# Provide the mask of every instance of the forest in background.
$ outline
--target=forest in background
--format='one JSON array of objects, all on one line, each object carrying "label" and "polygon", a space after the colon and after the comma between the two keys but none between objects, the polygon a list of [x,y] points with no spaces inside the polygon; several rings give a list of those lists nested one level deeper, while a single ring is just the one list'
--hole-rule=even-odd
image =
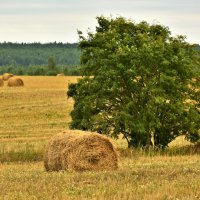
[{"label": "forest in background", "polygon": [[[55,42],[42,44],[43,43],[20,43],[4,42],[0,44],[0,75],[7,72],[12,73],[18,75],[43,75],[51,76],[55,75],[59,73],[63,73],[66,75],[80,75],[78,70],[78,66],[80,66],[80,55],[81,53],[77,43],[59,43]],[[194,48],[200,51],[200,45],[194,43]]]},{"label": "forest in background", "polygon": [[0,75],[6,72],[13,73],[17,75],[55,75],[58,73],[63,73],[66,75],[78,75],[77,66],[81,65],[80,64],[80,51],[77,43],[56,43],[58,42],[44,44],[40,43],[17,43],[5,42],[0,44]]}]

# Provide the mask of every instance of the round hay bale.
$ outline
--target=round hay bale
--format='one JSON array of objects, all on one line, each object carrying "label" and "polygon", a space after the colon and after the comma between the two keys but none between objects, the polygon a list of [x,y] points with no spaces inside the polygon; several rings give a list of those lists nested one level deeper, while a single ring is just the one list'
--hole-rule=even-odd
[{"label": "round hay bale", "polygon": [[2,79],[5,81],[9,80],[9,79],[15,75],[8,73],[4,73]]},{"label": "round hay bale", "polygon": [[53,137],[46,149],[44,156],[44,166],[47,171],[52,171],[67,170],[72,171],[101,170],[113,170],[118,168],[118,157],[116,152],[111,142],[108,138],[97,133],[93,133],[89,132],[74,130],[72,131],[68,130]]},{"label": "round hay bale", "polygon": [[24,86],[24,83],[22,79],[15,77],[13,77],[9,79],[8,82],[8,86],[11,87],[19,87]]},{"label": "round hay bale", "polygon": [[57,74],[57,76],[65,76],[62,72],[61,74]]},{"label": "round hay bale", "polygon": [[4,83],[2,78],[0,78],[0,87],[4,86]]}]

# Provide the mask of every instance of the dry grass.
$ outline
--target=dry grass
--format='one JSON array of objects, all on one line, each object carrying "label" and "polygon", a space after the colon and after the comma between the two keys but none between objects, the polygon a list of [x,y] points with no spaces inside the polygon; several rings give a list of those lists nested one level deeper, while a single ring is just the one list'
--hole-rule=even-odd
[{"label": "dry grass", "polygon": [[0,76],[0,87],[3,87],[4,86],[4,82],[2,78]]},{"label": "dry grass", "polygon": [[[145,152],[141,149],[135,150],[126,150],[127,145],[122,138],[115,142],[118,148],[121,152],[121,156],[119,162],[119,169],[113,172],[106,171],[98,172],[71,173],[55,172],[47,173],[43,166],[42,155],[47,140],[56,133],[68,128],[68,123],[70,120],[69,112],[71,111],[73,103],[71,99],[67,99],[66,94],[67,86],[69,82],[75,82],[78,77],[58,77],[23,77],[24,82],[26,83],[24,87],[18,88],[0,87],[0,162],[3,161],[0,165],[0,199],[4,200],[23,199],[29,200],[40,199],[48,200],[53,199],[114,199],[119,200],[123,199],[154,200],[176,200],[195,200],[200,199],[200,158],[199,154],[193,155],[193,150],[183,154],[182,146],[188,145],[182,137],[171,144],[172,153],[154,152]],[[12,161],[6,164],[5,161]]]},{"label": "dry grass", "polygon": [[[42,150],[43,150],[47,140],[56,133],[68,128],[68,124],[70,120],[69,112],[71,111],[73,103],[71,99],[67,99],[66,92],[68,84],[76,81],[78,77],[44,77],[40,76],[36,77],[22,77],[25,83],[26,83],[24,87],[0,87],[0,92],[0,161],[12,161],[14,155],[14,160],[21,159],[21,157],[17,157],[21,152],[25,152],[24,155],[28,156],[27,151],[27,147],[31,143],[33,154],[40,154]],[[32,157],[22,159],[32,160]],[[37,156],[41,159],[41,155]],[[41,144],[38,148],[38,143]]]},{"label": "dry grass", "polygon": [[25,163],[8,165],[6,164],[0,165],[0,181],[1,195],[2,199],[24,199],[28,200],[39,199],[43,199],[47,200],[52,199],[101,199],[120,200],[124,199],[129,200],[163,200],[161,199],[173,200],[177,199],[184,200],[198,200],[200,197],[200,192],[199,188],[200,182],[200,160],[198,156],[185,156],[183,157],[140,157],[136,159],[124,159],[121,163],[119,170],[112,172],[107,171],[101,172],[69,173],[58,172],[46,173],[43,168],[43,163]]},{"label": "dry grass", "polygon": [[20,139],[25,140],[27,137],[28,141],[30,137],[36,137],[38,139],[51,136],[55,133],[67,128],[70,120],[69,112],[71,111],[72,107],[72,99],[67,100],[66,93],[68,82],[72,82],[76,81],[77,77],[59,77],[59,79],[55,77],[23,77],[24,82],[27,84],[22,88],[14,88],[4,87],[0,88],[0,123],[0,141],[5,138],[11,140],[16,139]]}]

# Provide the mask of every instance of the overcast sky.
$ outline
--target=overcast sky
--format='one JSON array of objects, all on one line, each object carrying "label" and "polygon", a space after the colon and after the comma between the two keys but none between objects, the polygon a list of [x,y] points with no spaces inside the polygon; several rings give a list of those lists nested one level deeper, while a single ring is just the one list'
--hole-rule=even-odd
[{"label": "overcast sky", "polygon": [[200,0],[0,0],[0,42],[6,41],[17,42],[55,42],[53,41],[62,42],[77,42],[78,40],[77,29],[86,32],[88,28],[95,31],[96,21],[96,16],[103,15],[108,17],[111,15],[114,17],[119,16],[123,16],[134,21],[139,22],[144,20],[150,23],[158,22],[163,25],[168,26],[174,35],[187,35],[187,41],[193,43],[200,43]]}]

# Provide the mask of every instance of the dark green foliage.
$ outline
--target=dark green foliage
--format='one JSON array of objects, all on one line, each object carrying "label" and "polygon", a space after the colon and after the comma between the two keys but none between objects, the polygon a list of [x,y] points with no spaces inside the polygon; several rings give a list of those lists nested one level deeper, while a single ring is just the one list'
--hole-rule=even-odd
[{"label": "dark green foliage", "polygon": [[51,71],[56,70],[56,63],[55,58],[51,57],[48,59],[48,66],[49,70],[53,70]]},{"label": "dark green foliage", "polygon": [[[75,66],[79,65],[80,55],[80,51],[77,46],[77,44],[50,43],[45,44],[37,43],[33,43],[29,44],[23,43],[20,44],[16,43],[8,43],[0,43],[0,74],[7,72],[13,73],[19,75],[42,75],[55,74],[57,70],[59,74],[62,73],[68,69],[67,75],[71,75],[76,72]],[[51,68],[48,72],[48,68],[44,68],[50,64],[48,62],[50,58],[53,58],[56,63],[56,70]]]},{"label": "dark green foliage", "polygon": [[36,67],[35,65],[34,67],[32,66],[30,67],[28,67],[26,75],[27,74],[33,76],[42,75],[46,75],[47,72],[48,71],[44,69],[46,68],[39,66]]},{"label": "dark green foliage", "polygon": [[[86,39],[79,31],[80,41],[80,47],[82,51],[81,60],[81,72],[84,77],[76,84],[71,84],[67,95],[75,100],[74,109],[71,114],[72,118],[71,129],[78,129],[95,131],[117,137],[121,132],[130,146],[148,146],[152,144],[159,147],[165,147],[178,136],[185,135],[188,140],[195,142],[199,140],[200,118],[198,107],[200,107],[200,91],[198,91],[200,80],[199,56],[192,46],[186,42],[183,36],[172,37],[169,28],[158,24],[150,25],[146,22],[134,23],[121,17],[114,19],[109,19],[102,17],[98,17],[98,26],[95,33],[89,33]],[[196,103],[185,103],[186,98],[194,101]]]},{"label": "dark green foliage", "polygon": [[17,75],[24,75],[37,76],[56,75],[59,73],[64,73],[65,75],[72,76],[78,76],[80,75],[79,70],[76,66],[57,66],[55,71],[54,69],[53,71],[48,69],[48,66],[38,66],[20,67],[11,67],[7,66],[5,67],[0,67],[0,74],[3,74],[8,72]]},{"label": "dark green foliage", "polygon": [[48,76],[54,76],[59,73],[59,71],[57,67],[56,66],[56,62],[55,58],[51,57],[48,59],[48,70],[46,74]]},{"label": "dark green foliage", "polygon": [[73,44],[53,43],[42,44],[40,43],[20,43],[22,44],[14,43],[0,43],[0,66],[25,66],[23,67],[32,66],[43,66],[48,64],[47,62],[50,57],[54,57],[57,63],[57,65],[63,65],[74,66],[79,65],[79,62],[80,52],[77,47],[77,44]]}]

